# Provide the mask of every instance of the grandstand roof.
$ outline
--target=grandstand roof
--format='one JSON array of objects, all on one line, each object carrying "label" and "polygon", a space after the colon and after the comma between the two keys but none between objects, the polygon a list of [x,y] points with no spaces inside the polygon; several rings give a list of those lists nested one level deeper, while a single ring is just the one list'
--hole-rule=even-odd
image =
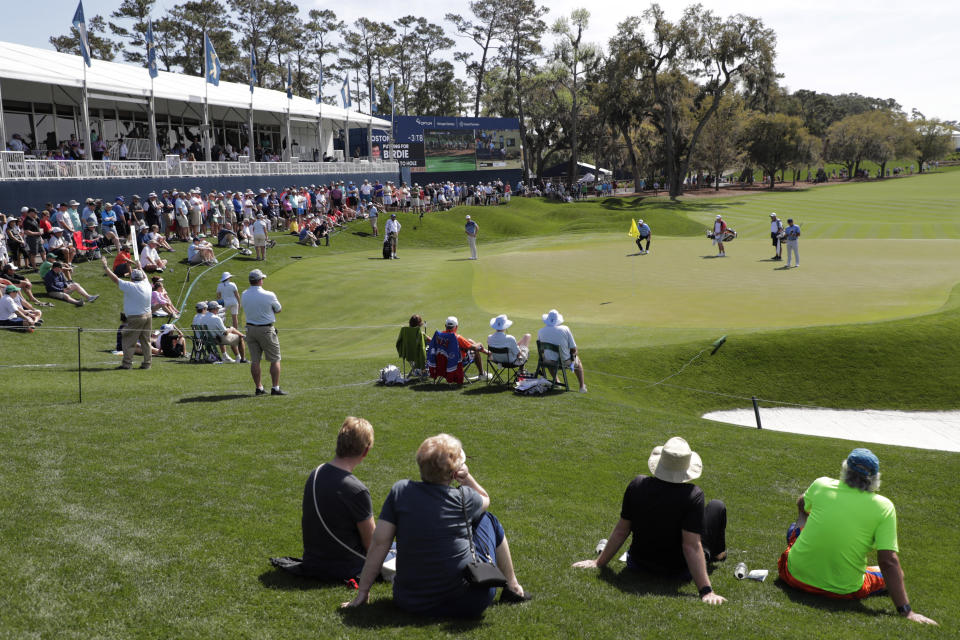
[{"label": "grandstand roof", "polygon": [[[68,87],[83,87],[83,60],[81,56],[6,42],[0,42],[0,78]],[[146,68],[133,65],[94,59],[87,71],[87,86],[90,91],[101,91],[130,96],[149,97],[151,82]],[[205,78],[161,71],[154,81],[155,98],[197,103],[203,103]],[[248,84],[222,81],[216,86],[208,86],[208,104],[239,109],[249,109],[251,96]],[[285,92],[256,87],[253,96],[253,110],[285,113],[289,104]],[[351,123],[364,126],[369,123],[378,128],[390,129],[390,121],[324,104],[322,110],[323,119],[346,120],[348,112]],[[296,96],[289,101],[291,116],[316,117],[322,108],[312,100]],[[6,94],[7,99],[16,98]]]}]

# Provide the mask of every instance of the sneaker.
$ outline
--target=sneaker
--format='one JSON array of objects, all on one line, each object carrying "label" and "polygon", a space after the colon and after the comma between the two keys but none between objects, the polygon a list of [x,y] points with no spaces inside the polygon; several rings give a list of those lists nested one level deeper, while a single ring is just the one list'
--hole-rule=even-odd
[{"label": "sneaker", "polygon": [[225,355],[223,356],[226,362],[235,363],[236,361],[235,359],[228,355]]},{"label": "sneaker", "polygon": [[237,363],[242,364],[250,363],[248,362],[250,361],[244,358],[240,358],[237,362]]},{"label": "sneaker", "polygon": [[75,303],[76,307],[80,307],[84,306],[85,302],[84,300],[80,300]]},{"label": "sneaker", "polygon": [[90,295],[85,301],[91,303],[96,301],[100,296],[101,295]]},{"label": "sneaker", "polygon": [[277,396],[288,395],[288,393],[279,388],[271,388],[270,394],[274,396]]},{"label": "sneaker", "polygon": [[526,602],[532,599],[532,595],[525,591],[521,594],[516,593],[508,588],[504,587],[501,592],[500,603],[505,604],[516,604]]},{"label": "sneaker", "polygon": [[587,393],[587,389],[586,385],[584,385],[580,387],[579,392],[582,393]]},{"label": "sneaker", "polygon": [[266,394],[266,390],[263,388],[257,388],[255,391],[255,396],[267,395]]},{"label": "sneaker", "polygon": [[150,364],[143,363],[145,364],[141,364],[140,369],[144,369],[144,370],[152,368]]}]

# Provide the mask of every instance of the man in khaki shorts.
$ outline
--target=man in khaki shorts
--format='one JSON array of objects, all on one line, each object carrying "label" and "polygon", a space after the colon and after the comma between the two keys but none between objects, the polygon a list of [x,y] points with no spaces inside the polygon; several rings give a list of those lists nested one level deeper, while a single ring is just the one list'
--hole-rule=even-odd
[{"label": "man in khaki shorts", "polygon": [[251,374],[256,387],[255,395],[265,395],[266,392],[261,383],[261,357],[265,356],[270,365],[270,373],[272,382],[271,395],[287,395],[279,386],[281,356],[279,343],[275,326],[275,314],[280,312],[282,308],[275,294],[262,288],[263,280],[266,276],[261,270],[255,269],[249,273],[250,287],[241,295],[241,305],[245,311],[247,323],[246,339],[250,355]]}]

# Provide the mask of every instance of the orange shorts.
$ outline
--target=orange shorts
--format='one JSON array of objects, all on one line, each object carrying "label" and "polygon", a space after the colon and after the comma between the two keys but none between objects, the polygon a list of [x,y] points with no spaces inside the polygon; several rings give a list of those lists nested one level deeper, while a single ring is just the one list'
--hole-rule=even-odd
[{"label": "orange shorts", "polygon": [[854,592],[845,594],[838,594],[809,585],[797,579],[790,574],[787,565],[788,555],[792,547],[792,542],[781,555],[778,562],[779,575],[782,580],[792,587],[806,592],[834,599],[861,599],[886,591],[886,584],[879,567],[871,566],[866,567],[863,584],[860,589]]}]

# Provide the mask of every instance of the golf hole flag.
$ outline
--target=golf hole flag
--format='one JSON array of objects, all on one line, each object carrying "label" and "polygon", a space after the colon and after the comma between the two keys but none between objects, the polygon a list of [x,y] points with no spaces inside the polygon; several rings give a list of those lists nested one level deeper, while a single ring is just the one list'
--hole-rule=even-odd
[{"label": "golf hole flag", "polygon": [[204,50],[205,68],[206,82],[218,87],[221,73],[221,64],[211,41],[206,33],[204,33]]},{"label": "golf hole flag", "polygon": [[82,4],[82,0],[80,0],[74,16],[72,22],[78,33],[78,38],[80,51],[86,65],[89,67],[91,66],[91,59],[88,36],[83,8]]},{"label": "golf hole flag", "polygon": [[630,228],[628,232],[628,235],[633,238],[639,238],[640,234],[638,226],[636,220],[631,220]]}]

